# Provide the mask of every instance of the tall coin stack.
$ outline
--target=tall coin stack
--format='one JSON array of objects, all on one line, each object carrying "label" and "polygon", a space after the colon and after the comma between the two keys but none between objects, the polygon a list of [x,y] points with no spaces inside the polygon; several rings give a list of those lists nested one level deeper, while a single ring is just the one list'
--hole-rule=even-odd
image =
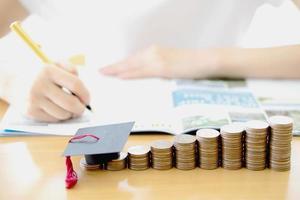
[{"label": "tall coin stack", "polygon": [[271,127],[270,144],[270,168],[277,171],[286,171],[290,170],[290,166],[291,164],[290,160],[291,154],[291,145],[293,126],[293,121],[290,117],[282,116],[274,116],[269,118],[269,123]]},{"label": "tall coin stack", "polygon": [[222,147],[222,162],[223,168],[227,169],[232,170],[240,169],[242,166],[242,148],[243,148],[242,144],[242,140],[244,129],[242,126],[235,124],[228,124],[230,125],[225,125],[221,127]]},{"label": "tall coin stack", "polygon": [[175,136],[174,142],[175,152],[175,164],[176,168],[183,170],[190,170],[195,168],[196,164],[196,137],[191,135],[181,134],[183,135],[179,135]]},{"label": "tall coin stack", "polygon": [[117,171],[127,168],[127,159],[128,153],[126,152],[120,152],[119,158],[115,159],[110,161],[105,164],[105,169],[112,171]]},{"label": "tall coin stack", "polygon": [[150,148],[149,146],[145,146],[140,145],[136,146],[133,146],[128,148],[129,159],[128,160],[128,165],[129,169],[136,170],[145,170],[149,168],[150,166]]},{"label": "tall coin stack", "polygon": [[218,139],[220,135],[219,131],[212,129],[199,129],[196,134],[196,135],[198,142],[199,165],[199,167],[200,167],[204,169],[214,169],[218,168],[218,159],[219,161],[218,154]]},{"label": "tall coin stack", "polygon": [[245,124],[246,134],[246,140],[245,138],[246,146],[245,158],[246,164],[246,168],[251,170],[255,170],[256,171],[265,169],[266,165],[266,161],[267,139],[267,135],[269,124],[263,121],[255,120],[251,120],[253,121],[249,121]]},{"label": "tall coin stack", "polygon": [[168,141],[158,140],[159,141],[154,141],[151,145],[152,163],[152,167],[155,169],[162,170],[171,169],[173,166],[173,143]]}]

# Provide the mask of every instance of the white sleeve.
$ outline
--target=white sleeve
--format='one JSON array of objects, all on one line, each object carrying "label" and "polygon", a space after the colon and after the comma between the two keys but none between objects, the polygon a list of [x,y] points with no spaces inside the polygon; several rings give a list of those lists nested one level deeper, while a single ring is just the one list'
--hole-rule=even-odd
[{"label": "white sleeve", "polygon": [[42,17],[48,18],[53,11],[54,9],[53,5],[51,2],[51,0],[19,0],[19,1],[25,8],[28,12],[32,14],[36,14]]},{"label": "white sleeve", "polygon": [[280,6],[284,1],[288,1],[286,0],[267,0],[267,4],[268,3],[274,6]]}]

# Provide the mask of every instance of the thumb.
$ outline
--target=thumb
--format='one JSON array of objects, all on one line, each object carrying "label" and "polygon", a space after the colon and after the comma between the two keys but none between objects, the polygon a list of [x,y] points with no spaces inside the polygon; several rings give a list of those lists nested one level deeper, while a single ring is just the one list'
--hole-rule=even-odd
[{"label": "thumb", "polygon": [[68,62],[56,62],[58,63],[54,63],[60,68],[63,69],[68,72],[73,74],[74,75],[78,76],[78,71],[76,66]]}]

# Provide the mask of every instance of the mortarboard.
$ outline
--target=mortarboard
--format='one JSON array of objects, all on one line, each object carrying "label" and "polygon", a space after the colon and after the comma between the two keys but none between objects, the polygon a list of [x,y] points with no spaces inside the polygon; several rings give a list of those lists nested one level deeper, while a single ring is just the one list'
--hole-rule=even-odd
[{"label": "mortarboard", "polygon": [[66,148],[63,154],[66,158],[67,173],[66,180],[66,186],[68,189],[73,187],[77,182],[77,175],[73,168],[72,162],[70,156],[84,155],[87,163],[91,165],[104,163],[113,159],[118,158],[119,154],[122,150],[134,125],[134,122],[126,122],[128,123],[123,123],[92,127],[82,128],[78,130],[74,136],[70,139]]}]

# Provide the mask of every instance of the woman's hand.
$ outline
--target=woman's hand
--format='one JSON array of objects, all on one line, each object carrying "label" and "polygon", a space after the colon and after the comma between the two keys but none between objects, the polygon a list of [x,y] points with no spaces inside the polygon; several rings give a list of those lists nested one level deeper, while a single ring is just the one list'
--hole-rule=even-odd
[{"label": "woman's hand", "polygon": [[[44,67],[33,82],[28,94],[28,102],[26,108],[25,114],[29,117],[36,120],[50,122],[56,122],[61,120],[65,120],[81,115],[85,109],[85,105],[89,103],[90,99],[88,91],[80,79],[78,78],[77,73],[75,68],[60,65],[49,65]],[[75,96],[65,91],[61,88],[65,88],[77,95]]]},{"label": "woman's hand", "polygon": [[100,69],[100,72],[105,75],[114,76],[124,79],[143,78],[151,77],[174,78],[204,78],[213,76],[216,74],[216,70],[218,59],[217,52],[214,50],[197,50],[187,49],[165,48],[157,46],[153,46],[133,55],[122,61]]}]

